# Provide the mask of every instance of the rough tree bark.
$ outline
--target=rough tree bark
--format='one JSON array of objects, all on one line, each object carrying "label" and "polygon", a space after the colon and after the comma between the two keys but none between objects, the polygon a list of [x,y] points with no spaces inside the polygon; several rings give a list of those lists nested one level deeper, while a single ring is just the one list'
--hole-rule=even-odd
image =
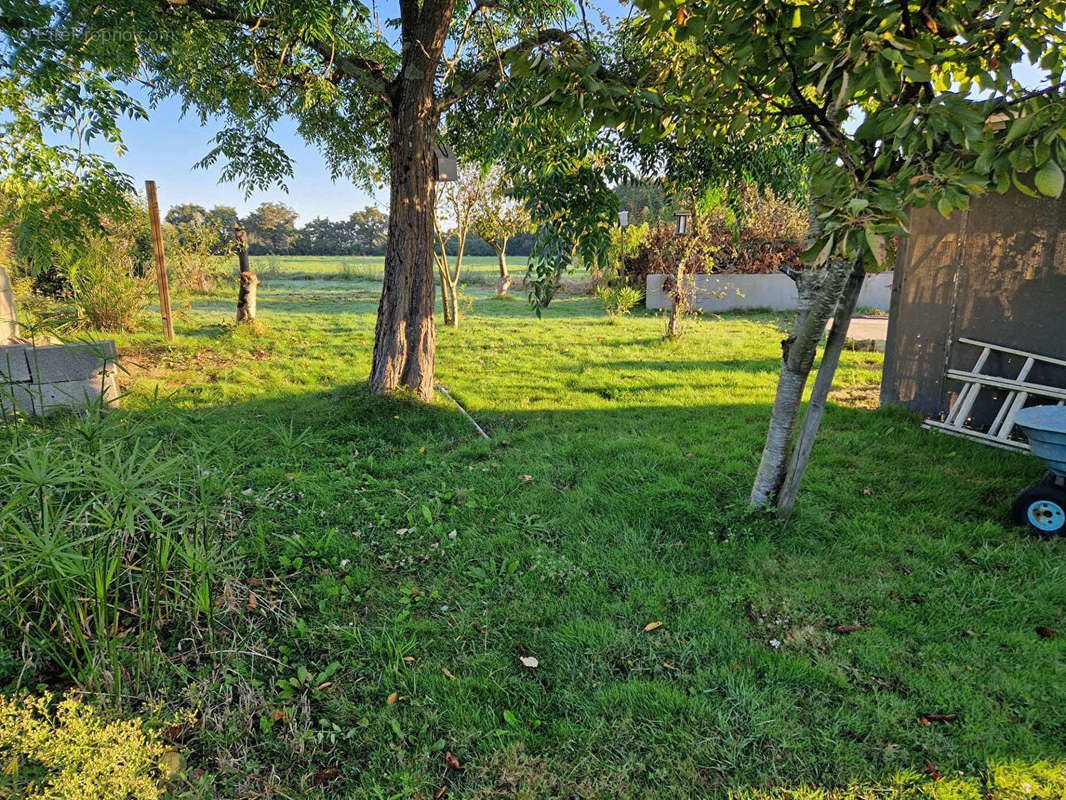
[{"label": "rough tree bark", "polygon": [[777,494],[777,508],[779,513],[786,517],[793,510],[802,479],[805,473],[824,412],[827,399],[840,358],[846,342],[848,326],[857,304],[865,279],[865,268],[860,258],[855,262],[835,311],[831,330],[824,349],[822,359],[803,421],[792,455],[783,484]]},{"label": "rough tree bark", "polygon": [[257,287],[259,282],[257,277],[250,269],[248,250],[248,240],[246,230],[236,221],[233,226],[233,238],[239,266],[239,285],[237,305],[237,323],[250,322],[256,320],[257,310]]},{"label": "rough tree bark", "polygon": [[250,271],[242,271],[240,275],[237,308],[237,323],[244,323],[254,322],[257,315],[257,288],[259,281],[256,275]]},{"label": "rough tree bark", "polygon": [[[851,263],[837,259],[831,262],[817,280],[809,271],[801,275],[801,301],[806,293],[811,299],[809,308],[798,315],[793,334],[783,345],[783,360],[766,442],[750,498],[751,505],[760,508],[767,506],[783,485],[792,450],[794,433],[804,391],[825,326],[837,303],[852,267]],[[805,287],[802,282],[818,280],[817,285]]]},{"label": "rough tree bark", "polygon": [[447,31],[454,11],[454,0],[427,0],[420,5],[409,0],[401,0],[401,10],[404,56],[399,75],[392,88],[389,147],[390,173],[390,208],[383,288],[379,304],[369,385],[371,392],[383,395],[405,387],[424,401],[432,400],[436,333],[434,323],[434,273],[435,192],[432,153],[440,117],[434,91],[434,83]]}]

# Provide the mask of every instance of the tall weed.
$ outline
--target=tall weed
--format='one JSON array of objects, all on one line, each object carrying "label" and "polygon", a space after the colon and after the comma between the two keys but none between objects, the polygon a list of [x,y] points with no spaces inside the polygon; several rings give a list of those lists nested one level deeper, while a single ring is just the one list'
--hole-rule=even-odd
[{"label": "tall weed", "polygon": [[134,242],[119,236],[95,236],[89,238],[85,247],[60,254],[64,261],[63,270],[68,279],[75,306],[81,317],[95,330],[134,331],[155,283],[144,265],[136,258]]},{"label": "tall weed", "polygon": [[127,682],[138,685],[150,675],[168,641],[212,637],[214,588],[228,559],[227,519],[219,513],[226,490],[226,476],[204,469],[194,442],[181,453],[170,453],[161,443],[145,444],[144,430],[98,411],[77,423],[42,434],[15,430],[0,445],[0,527],[4,535],[0,553],[0,640],[19,648],[27,667],[49,672],[57,669],[79,683],[119,694]]}]

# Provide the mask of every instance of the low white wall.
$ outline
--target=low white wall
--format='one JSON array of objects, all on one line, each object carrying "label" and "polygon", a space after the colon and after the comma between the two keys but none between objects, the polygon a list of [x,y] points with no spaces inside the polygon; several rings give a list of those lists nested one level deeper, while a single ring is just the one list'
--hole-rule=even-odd
[{"label": "low white wall", "polygon": [[[714,313],[734,310],[767,309],[778,311],[792,311],[797,309],[798,298],[794,280],[779,273],[754,275],[732,274],[695,275],[690,277],[695,287],[694,305],[701,311]],[[858,307],[873,308],[888,311],[892,294],[893,272],[888,272],[867,275],[858,303]],[[670,308],[671,300],[662,287],[667,275],[653,274],[647,276],[646,307],[650,310],[663,310]]]},{"label": "low white wall", "polygon": [[6,269],[0,268],[0,345],[16,338],[19,332],[16,317],[16,312],[14,294]]}]

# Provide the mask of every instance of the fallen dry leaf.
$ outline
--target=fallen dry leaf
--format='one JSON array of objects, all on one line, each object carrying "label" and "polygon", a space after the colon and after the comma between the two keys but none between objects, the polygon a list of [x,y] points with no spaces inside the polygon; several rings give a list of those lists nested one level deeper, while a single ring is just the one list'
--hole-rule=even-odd
[{"label": "fallen dry leaf", "polygon": [[932,762],[928,758],[924,760],[926,766],[925,771],[935,780],[939,780],[943,778],[943,776]]},{"label": "fallen dry leaf", "polygon": [[433,800],[442,800],[447,795],[448,791],[448,787],[446,785],[441,787],[435,792],[433,796]]},{"label": "fallen dry leaf", "polygon": [[184,758],[179,751],[173,749],[169,749],[164,752],[160,758],[159,765],[160,772],[165,780],[172,780],[178,777],[185,767],[185,762]]},{"label": "fallen dry leaf", "polygon": [[524,666],[528,668],[536,668],[540,665],[538,659],[532,656],[521,656],[519,659]]},{"label": "fallen dry leaf", "polygon": [[654,630],[662,626],[664,624],[660,621],[654,621],[645,625],[643,629],[646,633]]},{"label": "fallen dry leaf", "polygon": [[518,477],[519,480],[524,483],[530,483],[534,482],[533,476],[528,474],[519,474]]},{"label": "fallen dry leaf", "polygon": [[446,668],[442,667],[442,671],[445,676],[451,680],[456,680],[456,676],[452,673]]},{"label": "fallen dry leaf", "polygon": [[415,661],[414,657],[409,656],[405,656],[402,660],[407,663],[412,663]]},{"label": "fallen dry leaf", "polygon": [[287,715],[285,710],[279,708],[274,710],[272,714],[272,718],[274,722],[279,722],[283,721],[287,719]]},{"label": "fallen dry leaf", "polygon": [[460,772],[463,768],[458,758],[450,751],[446,751],[445,755],[445,759],[447,766]]},{"label": "fallen dry leaf", "polygon": [[258,606],[258,598],[254,592],[250,592],[247,601],[245,605],[245,610],[250,611],[255,610]]},{"label": "fallen dry leaf", "polygon": [[834,630],[836,634],[846,635],[854,632],[871,630],[867,627],[859,625],[838,625]]},{"label": "fallen dry leaf", "polygon": [[325,787],[338,775],[338,770],[331,768],[325,768],[315,771],[313,778],[313,782],[315,786],[320,788]]},{"label": "fallen dry leaf", "polygon": [[1042,638],[1053,638],[1057,636],[1057,632],[1047,627],[1041,626],[1035,628],[1035,632]]},{"label": "fallen dry leaf", "polygon": [[391,705],[397,702],[398,698],[398,692],[394,691],[388,697],[386,701],[387,705]]},{"label": "fallen dry leaf", "polygon": [[947,714],[941,713],[927,713],[920,715],[919,720],[920,724],[927,726],[934,722],[953,722],[957,720],[958,715],[954,713]]}]

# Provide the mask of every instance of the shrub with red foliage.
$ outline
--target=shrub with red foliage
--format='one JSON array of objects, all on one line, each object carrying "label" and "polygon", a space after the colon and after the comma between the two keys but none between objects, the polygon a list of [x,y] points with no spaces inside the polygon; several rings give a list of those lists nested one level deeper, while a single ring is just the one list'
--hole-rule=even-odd
[{"label": "shrub with red foliage", "polygon": [[701,215],[694,221],[692,237],[696,237],[695,243],[674,235],[674,225],[660,223],[649,231],[634,253],[626,255],[623,273],[634,283],[641,285],[648,274],[676,273],[678,260],[687,251],[684,274],[725,273],[754,274],[770,274],[785,268],[802,269],[802,243],[807,224],[807,212],[803,205],[748,189],[741,198],[739,236],[735,226],[728,224],[728,209],[718,208],[709,214]]}]

